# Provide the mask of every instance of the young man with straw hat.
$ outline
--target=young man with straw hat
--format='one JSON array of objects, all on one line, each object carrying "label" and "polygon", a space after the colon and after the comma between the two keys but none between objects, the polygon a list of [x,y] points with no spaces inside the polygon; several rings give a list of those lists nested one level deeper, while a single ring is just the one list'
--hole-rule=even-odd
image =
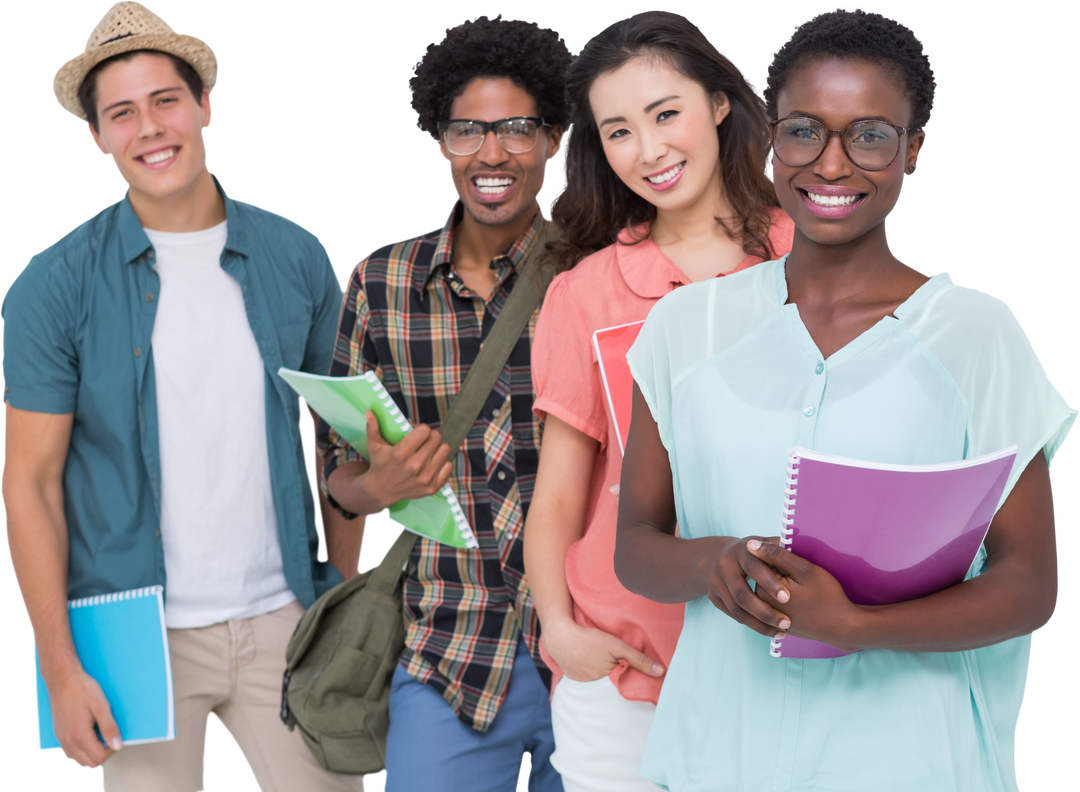
[{"label": "young man with straw hat", "polygon": [[[358,790],[362,779],[330,774],[317,765],[298,733],[286,730],[277,717],[285,647],[303,608],[342,578],[335,566],[318,562],[314,510],[300,443],[298,400],[275,373],[281,365],[321,373],[330,365],[341,293],[327,256],[315,238],[290,222],[229,198],[206,168],[202,131],[210,121],[209,92],[218,76],[215,55],[202,41],[178,34],[137,2],[115,4],[94,31],[83,53],[58,72],[54,90],[63,107],[87,122],[97,147],[111,156],[130,187],[127,196],[31,260],[3,302],[7,445],[3,485],[12,558],[34,630],[58,739],[67,754],[83,765],[103,765],[106,790],[200,790],[207,715],[215,712],[238,740],[263,790]],[[152,586],[163,584],[175,697],[176,741],[125,747],[99,684],[85,673],[73,646],[65,600]],[[326,522],[331,559],[346,575],[355,572],[361,526],[328,514]]]}]

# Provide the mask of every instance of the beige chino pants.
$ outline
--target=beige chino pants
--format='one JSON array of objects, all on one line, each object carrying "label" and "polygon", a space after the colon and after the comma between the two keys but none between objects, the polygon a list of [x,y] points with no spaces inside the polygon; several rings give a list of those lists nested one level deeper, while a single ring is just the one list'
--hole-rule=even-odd
[{"label": "beige chino pants", "polygon": [[203,758],[207,719],[213,711],[235,737],[264,792],[362,792],[362,777],[333,774],[319,767],[297,731],[290,732],[279,719],[285,648],[304,609],[296,601],[276,611],[249,619],[238,619],[198,629],[168,629],[175,697],[176,740],[169,742],[125,747],[103,765],[105,792],[196,792],[203,789]]}]

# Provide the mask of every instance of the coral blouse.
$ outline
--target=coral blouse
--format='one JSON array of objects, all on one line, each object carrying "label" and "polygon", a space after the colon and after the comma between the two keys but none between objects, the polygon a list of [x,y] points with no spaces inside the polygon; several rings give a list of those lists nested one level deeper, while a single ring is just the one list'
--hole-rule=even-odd
[{"label": "coral blouse", "polygon": [[[532,349],[532,376],[537,398],[533,408],[542,421],[551,414],[601,443],[593,471],[584,536],[568,549],[565,571],[577,623],[606,631],[669,667],[682,626],[684,605],[656,603],[628,591],[616,577],[613,564],[621,458],[615,427],[608,410],[591,336],[596,330],[643,320],[660,298],[690,281],[659,249],[649,235],[635,243],[647,229],[639,227],[632,232],[623,232],[616,243],[593,254],[552,281],[540,313]],[[656,703],[663,681],[620,663],[610,675],[622,696],[629,699]],[[770,229],[770,241],[778,257],[790,251],[794,225],[782,210],[774,209]],[[563,674],[542,645],[542,656],[554,673],[553,687]],[[732,272],[742,270],[761,262],[760,257],[746,256]]]}]

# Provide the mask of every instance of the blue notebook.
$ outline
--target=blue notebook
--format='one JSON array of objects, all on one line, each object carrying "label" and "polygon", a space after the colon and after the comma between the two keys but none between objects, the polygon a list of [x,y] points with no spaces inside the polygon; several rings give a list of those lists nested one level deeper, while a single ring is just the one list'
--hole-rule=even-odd
[{"label": "blue notebook", "polygon": [[[170,658],[164,615],[163,589],[160,585],[111,594],[69,601],[69,618],[76,652],[86,672],[100,684],[109,703],[125,745],[166,741],[175,739],[174,705]],[[48,692],[38,668],[37,678],[40,742],[42,748],[60,747],[54,732]]]}]

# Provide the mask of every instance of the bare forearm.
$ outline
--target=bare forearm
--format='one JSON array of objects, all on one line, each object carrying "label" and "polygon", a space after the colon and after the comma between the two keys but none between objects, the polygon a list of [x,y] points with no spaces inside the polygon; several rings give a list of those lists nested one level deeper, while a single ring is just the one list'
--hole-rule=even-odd
[{"label": "bare forearm", "polygon": [[67,612],[67,580],[68,544],[66,526],[62,509],[53,507],[43,492],[32,485],[13,485],[5,488],[5,503],[7,508],[8,538],[12,561],[34,632],[43,678],[48,682],[81,667],[74,649]]},{"label": "bare forearm", "polygon": [[654,601],[668,603],[686,602],[707,595],[709,586],[708,579],[703,570],[710,567],[705,566],[731,539],[727,537],[710,537],[695,539],[683,539],[663,532],[649,525],[634,524],[620,527],[615,555],[615,571],[620,580],[629,590]]},{"label": "bare forearm", "polygon": [[331,495],[344,510],[360,515],[376,514],[389,506],[371,486],[370,470],[368,464],[363,462],[351,462],[338,466],[327,479],[327,485]]},{"label": "bare forearm", "polygon": [[365,525],[366,517],[362,515],[349,520],[333,509],[324,498],[320,498],[327,549],[328,559],[341,573],[344,579],[348,579],[357,573]]},{"label": "bare forearm", "polygon": [[553,415],[547,415],[536,482],[524,531],[524,563],[534,601],[542,627],[553,638],[553,631],[573,621],[573,603],[566,577],[565,566],[568,549],[584,535],[590,501],[592,476],[601,447],[597,440]]},{"label": "bare forearm", "polygon": [[[365,521],[364,516],[347,519],[331,506],[321,488],[316,487],[327,550],[328,559],[339,571],[345,580],[357,574]],[[316,452],[316,478],[322,478],[324,461],[321,455]]]},{"label": "bare forearm", "polygon": [[580,538],[583,526],[580,521],[560,519],[548,504],[537,502],[534,495],[524,533],[524,565],[535,607],[543,629],[548,630],[555,628],[560,621],[573,620],[573,604],[565,573],[566,555],[571,545]]},{"label": "bare forearm", "polygon": [[924,598],[894,605],[865,608],[851,628],[852,644],[858,647],[931,652],[961,651],[986,646],[1033,632],[1049,620],[1056,602],[1056,574],[1039,580],[1014,564],[1003,563],[981,575],[958,585]]}]

